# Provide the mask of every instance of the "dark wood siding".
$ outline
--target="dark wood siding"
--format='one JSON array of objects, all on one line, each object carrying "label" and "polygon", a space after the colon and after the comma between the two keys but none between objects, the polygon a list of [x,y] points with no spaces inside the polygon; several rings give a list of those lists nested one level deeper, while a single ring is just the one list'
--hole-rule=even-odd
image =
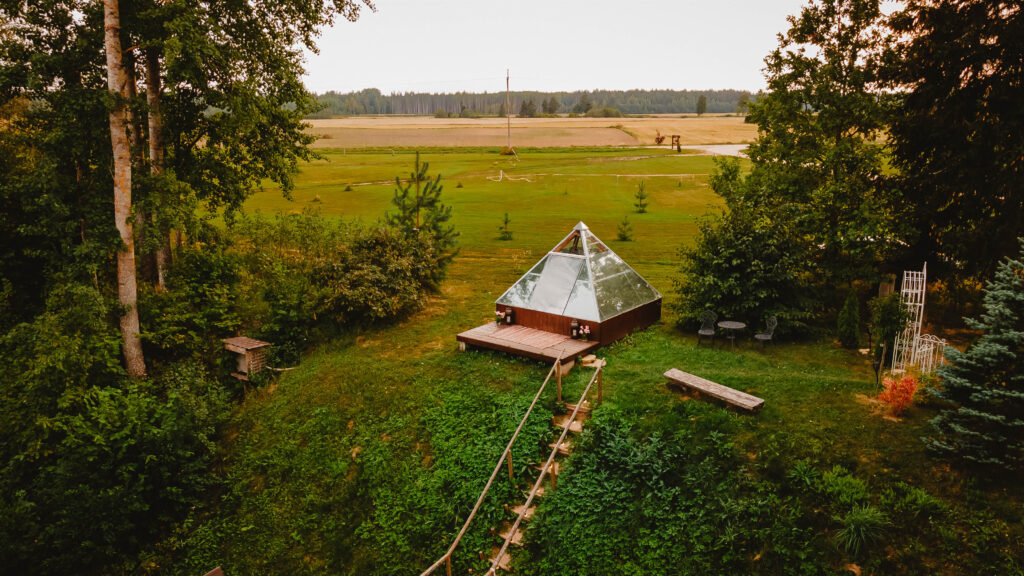
[{"label": "dark wood siding", "polygon": [[602,345],[608,345],[634,331],[646,328],[660,319],[661,311],[661,299],[654,301],[609,319],[602,323],[600,341]]},{"label": "dark wood siding", "polygon": [[[559,315],[514,307],[512,307],[514,323],[529,327],[554,333],[569,335],[573,318]],[[591,329],[591,340],[599,340],[601,327],[600,323],[588,321],[578,321],[582,324],[587,324]],[[498,305],[495,311],[503,311],[511,307]]]},{"label": "dark wood siding", "polygon": [[[661,299],[654,301],[609,319],[602,323],[589,321],[578,321],[589,326],[591,330],[590,340],[598,341],[603,345],[607,345],[623,337],[636,330],[643,329],[659,320],[661,313]],[[508,306],[496,305],[496,311],[505,311],[508,307],[513,310],[514,323],[533,328],[559,334],[570,334],[572,318],[565,316]]]}]

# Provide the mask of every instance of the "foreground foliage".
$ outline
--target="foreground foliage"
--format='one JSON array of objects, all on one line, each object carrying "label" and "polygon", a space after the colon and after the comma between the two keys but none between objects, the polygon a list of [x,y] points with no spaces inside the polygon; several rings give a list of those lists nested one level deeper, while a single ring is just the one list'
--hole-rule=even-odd
[{"label": "foreground foliage", "polygon": [[137,553],[150,545],[165,524],[181,517],[212,482],[209,471],[215,453],[216,428],[227,408],[224,390],[199,367],[173,364],[151,379],[130,382],[120,365],[118,332],[108,322],[113,307],[91,287],[70,286],[54,294],[45,313],[0,338],[0,356],[10,362],[0,408],[5,416],[0,422],[0,461],[0,506],[3,510],[0,537],[5,571],[44,574],[93,572],[121,564],[131,567]]}]

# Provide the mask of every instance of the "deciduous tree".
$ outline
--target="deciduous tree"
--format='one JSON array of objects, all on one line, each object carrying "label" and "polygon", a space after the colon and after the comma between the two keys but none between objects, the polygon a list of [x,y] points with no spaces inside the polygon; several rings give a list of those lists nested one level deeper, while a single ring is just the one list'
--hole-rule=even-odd
[{"label": "deciduous tree", "polygon": [[826,285],[874,277],[881,262],[891,255],[897,234],[892,187],[882,177],[882,148],[875,142],[884,126],[885,115],[879,100],[874,62],[886,37],[877,0],[822,0],[804,7],[798,15],[789,17],[790,29],[780,37],[780,46],[766,58],[767,92],[750,105],[749,120],[759,125],[759,137],[747,150],[753,165],[744,200],[773,207],[777,216],[788,217],[815,250],[811,253]]},{"label": "deciduous tree", "polygon": [[143,355],[137,305],[137,290],[133,225],[129,218],[132,213],[132,170],[126,122],[126,102],[129,78],[123,70],[119,0],[104,0],[104,44],[110,105],[109,119],[111,144],[113,149],[113,171],[114,219],[122,244],[117,252],[117,281],[119,302],[123,308],[120,323],[126,369],[130,377],[139,378],[147,374]]},{"label": "deciduous tree", "polygon": [[888,138],[894,165],[900,169],[899,184],[914,231],[907,237],[912,249],[908,259],[916,265],[925,260],[938,272],[949,271],[962,274],[990,276],[1001,259],[1016,253],[1018,235],[1024,227],[1024,139],[1024,108],[1019,104],[1024,90],[1024,9],[1019,2],[980,0],[946,1],[912,0],[889,20],[898,41],[889,53],[883,70],[884,78],[898,94]]}]

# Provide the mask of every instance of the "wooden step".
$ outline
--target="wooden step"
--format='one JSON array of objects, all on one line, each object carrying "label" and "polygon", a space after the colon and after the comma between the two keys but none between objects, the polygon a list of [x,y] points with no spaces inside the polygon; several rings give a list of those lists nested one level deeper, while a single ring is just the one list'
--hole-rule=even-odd
[{"label": "wooden step", "polygon": [[[577,415],[578,417],[582,415],[589,415],[592,411],[592,407],[589,401],[584,401],[580,407],[579,411]],[[566,410],[570,415],[576,408],[577,404],[566,404]]]},{"label": "wooden step", "polygon": [[[558,448],[558,454],[562,456],[568,456],[571,452],[573,447],[571,441],[567,440],[561,443]],[[554,450],[556,443],[552,441],[548,446]]]},{"label": "wooden step", "polygon": [[517,516],[523,513],[525,508],[525,513],[523,516],[523,520],[530,520],[535,512],[536,510],[536,506],[532,506],[526,510],[525,503],[512,508],[512,512]]},{"label": "wooden step", "polygon": [[[522,545],[523,534],[521,529],[517,529],[513,535],[510,542],[511,545],[520,546]],[[508,525],[499,535],[503,540],[508,538],[511,529],[511,525]]]},{"label": "wooden step", "polygon": [[[511,559],[511,554],[507,552],[502,557],[497,566],[497,569],[504,571],[509,571]],[[494,563],[494,559],[500,551],[500,546],[496,546],[492,548],[491,553],[488,559],[488,566],[492,565]]]},{"label": "wooden step", "polygon": [[[537,490],[535,494],[535,499],[544,497],[546,492],[546,488],[542,484]],[[529,497],[530,492],[528,489],[523,491],[524,496]]]},{"label": "wooden step", "polygon": [[570,414],[565,414],[563,415],[554,416],[552,420],[556,427],[564,429],[568,425],[569,432],[578,433],[582,432],[582,415],[577,414],[577,418],[570,423]]},{"label": "wooden step", "polygon": [[[560,473],[560,463],[554,460],[548,470],[548,475],[552,474],[557,475]],[[540,471],[543,469],[543,464],[536,464],[531,467],[535,470]]]}]

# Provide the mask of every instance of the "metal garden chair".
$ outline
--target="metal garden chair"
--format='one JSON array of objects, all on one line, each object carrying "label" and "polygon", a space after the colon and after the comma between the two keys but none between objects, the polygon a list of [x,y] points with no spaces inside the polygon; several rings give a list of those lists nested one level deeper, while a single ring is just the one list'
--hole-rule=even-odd
[{"label": "metal garden chair", "polygon": [[709,337],[713,346],[714,342],[715,331],[715,325],[717,318],[717,314],[710,310],[705,310],[700,315],[701,326],[698,332],[698,346],[700,345],[701,341],[704,337]]},{"label": "metal garden chair", "polygon": [[766,332],[755,334],[754,336],[755,340],[760,341],[763,347],[768,343],[773,341],[773,335],[778,323],[777,316],[769,316],[766,322]]}]

